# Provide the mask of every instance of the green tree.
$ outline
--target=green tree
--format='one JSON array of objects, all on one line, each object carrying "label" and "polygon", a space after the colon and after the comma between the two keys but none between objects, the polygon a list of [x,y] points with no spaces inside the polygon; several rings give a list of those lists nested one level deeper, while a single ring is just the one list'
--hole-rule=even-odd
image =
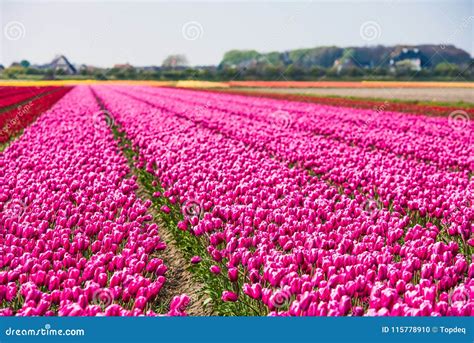
[{"label": "green tree", "polygon": [[162,64],[163,67],[168,68],[184,67],[188,65],[188,61],[185,55],[177,54],[173,54],[175,55],[170,55],[166,57]]},{"label": "green tree", "polygon": [[251,60],[257,60],[261,55],[261,54],[254,50],[232,50],[225,53],[220,65],[223,66],[229,66],[238,65],[244,62]]},{"label": "green tree", "polygon": [[285,74],[286,75],[288,75],[291,79],[296,81],[303,80],[306,74],[304,69],[296,66],[295,65],[291,65],[287,70]]},{"label": "green tree", "polygon": [[28,67],[25,72],[28,75],[40,75],[44,73],[42,70],[36,68]]},{"label": "green tree", "polygon": [[321,77],[325,75],[326,73],[326,72],[325,68],[320,67],[316,66],[310,69],[310,74],[312,79],[316,79]]},{"label": "green tree", "polygon": [[434,69],[434,73],[439,76],[448,76],[453,77],[451,76],[456,76],[460,73],[460,69],[457,65],[445,62],[444,62],[437,64]]},{"label": "green tree", "polygon": [[25,68],[31,67],[29,66],[31,65],[30,62],[28,60],[22,60],[20,63],[21,66]]},{"label": "green tree", "polygon": [[26,69],[23,66],[19,65],[14,65],[16,66],[11,66],[8,68],[4,70],[4,74],[9,78],[16,78],[17,76],[21,74],[25,74]]}]

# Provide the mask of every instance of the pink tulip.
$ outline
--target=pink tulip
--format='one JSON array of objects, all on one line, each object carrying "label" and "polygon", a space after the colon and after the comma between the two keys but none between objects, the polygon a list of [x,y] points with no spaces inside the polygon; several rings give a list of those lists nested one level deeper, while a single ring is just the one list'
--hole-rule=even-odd
[{"label": "pink tulip", "polygon": [[215,265],[212,265],[210,268],[210,270],[212,273],[218,275],[216,274],[220,274],[221,270],[219,266]]},{"label": "pink tulip", "polygon": [[221,297],[222,301],[227,302],[235,302],[238,300],[238,296],[236,293],[229,291],[223,291],[222,295]]},{"label": "pink tulip", "polygon": [[238,269],[236,268],[229,268],[228,273],[228,277],[231,282],[236,282],[238,278]]},{"label": "pink tulip", "polygon": [[202,260],[200,256],[193,256],[191,259],[191,263],[196,264],[200,262],[202,261],[200,260]]}]

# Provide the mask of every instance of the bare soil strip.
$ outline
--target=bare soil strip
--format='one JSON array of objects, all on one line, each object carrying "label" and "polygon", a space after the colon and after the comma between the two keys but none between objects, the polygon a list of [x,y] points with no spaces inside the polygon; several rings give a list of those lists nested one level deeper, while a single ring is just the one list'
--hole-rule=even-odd
[{"label": "bare soil strip", "polygon": [[[166,281],[163,287],[160,291],[158,299],[160,308],[165,307],[166,312],[169,308],[169,304],[175,295],[187,294],[192,299],[186,311],[190,316],[207,316],[212,315],[211,311],[203,304],[203,297],[200,296],[203,286],[201,283],[199,283],[190,271],[191,265],[190,261],[183,254],[177,246],[172,233],[168,230],[167,225],[160,220],[159,215],[154,207],[150,207],[148,212],[154,216],[156,222],[159,226],[159,231],[161,239],[166,243],[167,248],[159,252],[158,257],[161,258],[168,269],[165,275]],[[149,194],[144,188],[142,184],[138,181],[139,188],[136,193],[142,200],[146,200],[150,198]],[[132,173],[137,170],[131,165]]]},{"label": "bare soil strip", "polygon": [[263,91],[282,94],[293,94],[316,95],[335,96],[388,99],[395,100],[430,101],[441,102],[456,102],[461,101],[474,104],[474,89],[468,88],[418,88],[414,89],[402,88],[239,88],[239,90],[248,91]]}]

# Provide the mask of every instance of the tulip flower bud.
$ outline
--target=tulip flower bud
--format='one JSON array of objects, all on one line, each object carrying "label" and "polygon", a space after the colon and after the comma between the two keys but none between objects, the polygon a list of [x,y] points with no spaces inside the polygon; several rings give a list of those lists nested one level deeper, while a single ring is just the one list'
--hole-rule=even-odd
[{"label": "tulip flower bud", "polygon": [[197,264],[198,263],[202,261],[200,260],[202,260],[200,256],[193,256],[191,259],[191,263],[193,264]]},{"label": "tulip flower bud", "polygon": [[221,270],[219,266],[215,265],[212,265],[210,268],[210,270],[212,273],[218,275],[216,274],[220,274]]},{"label": "tulip flower bud", "polygon": [[227,302],[235,302],[238,300],[238,296],[236,293],[229,291],[223,291],[222,295],[221,297],[222,301]]},{"label": "tulip flower bud", "polygon": [[233,267],[234,268],[229,268],[228,273],[229,280],[232,282],[236,282],[238,278],[238,269]]},{"label": "tulip flower bud", "polygon": [[172,211],[171,210],[168,206],[164,205],[162,206],[161,206],[160,210],[166,214],[168,214]]}]

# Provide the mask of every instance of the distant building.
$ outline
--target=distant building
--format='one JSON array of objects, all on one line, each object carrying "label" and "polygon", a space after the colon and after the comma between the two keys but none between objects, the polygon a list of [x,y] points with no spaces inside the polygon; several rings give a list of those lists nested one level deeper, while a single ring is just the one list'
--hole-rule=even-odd
[{"label": "distant building", "polygon": [[137,72],[138,71],[142,71],[153,72],[160,71],[161,69],[161,67],[157,66],[143,66],[139,67],[136,67]]},{"label": "distant building", "polygon": [[133,69],[133,66],[131,64],[127,63],[123,64],[116,64],[112,67],[115,69],[117,69],[124,70]]},{"label": "distant building", "polygon": [[245,60],[236,65],[237,64],[234,64],[230,67],[235,68],[241,69],[243,70],[255,68],[257,67],[259,62],[261,62],[261,59],[260,61],[257,59],[247,59],[249,60]]},{"label": "distant building", "polygon": [[47,69],[52,70],[56,73],[57,72],[61,72],[62,74],[69,75],[73,75],[77,74],[77,70],[69,61],[64,55],[57,55],[51,62],[47,64],[36,66],[32,66],[35,68],[45,70]]},{"label": "distant building", "polygon": [[421,70],[423,67],[427,67],[429,62],[427,57],[420,52],[418,48],[408,49],[410,48],[403,48],[400,52],[394,55],[390,60],[390,65],[391,69],[407,69],[417,71]]},{"label": "distant building", "polygon": [[206,71],[216,71],[217,69],[217,67],[212,65],[199,65],[192,67],[197,70]]},{"label": "distant building", "polygon": [[290,52],[288,51],[286,51],[281,54],[281,60],[285,66],[288,66],[293,63],[293,62],[290,56]]},{"label": "distant building", "polygon": [[78,66],[75,66],[76,70],[80,71],[78,72],[83,72],[91,74],[95,72],[100,71],[101,69],[97,67],[84,64],[82,64]]},{"label": "distant building", "polygon": [[61,71],[68,75],[73,75],[77,73],[77,71],[75,67],[71,64],[65,56],[61,55],[60,55],[56,57],[55,57],[51,63],[49,69],[51,69],[55,71],[55,72],[60,71]]},{"label": "distant building", "polygon": [[355,63],[354,62],[352,58],[341,58],[335,60],[334,63],[333,67],[336,69],[337,73],[339,73],[344,70],[354,68],[358,68],[357,64]]}]

